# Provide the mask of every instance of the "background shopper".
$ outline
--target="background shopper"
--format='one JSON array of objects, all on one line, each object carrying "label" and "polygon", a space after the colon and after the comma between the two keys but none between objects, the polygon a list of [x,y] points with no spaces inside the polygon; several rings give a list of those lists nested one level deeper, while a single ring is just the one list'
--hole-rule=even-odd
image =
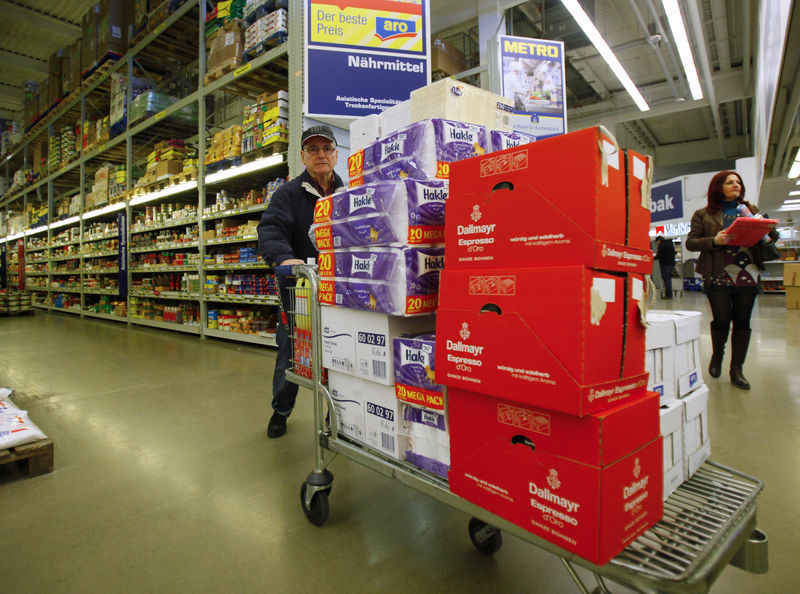
[{"label": "background shopper", "polygon": [[[308,234],[313,219],[316,200],[344,188],[343,180],[333,171],[338,159],[337,141],[330,126],[315,126],[304,130],[301,139],[301,157],[305,171],[276,190],[258,226],[258,247],[260,255],[270,267],[305,264],[308,258],[316,258],[317,252]],[[286,380],[285,373],[289,366],[292,353],[292,344],[284,324],[278,323],[277,335],[278,350],[273,377],[273,413],[268,426],[268,437],[275,438],[282,436],[286,431],[286,420],[293,410],[299,386]],[[288,302],[288,291],[285,278],[276,275],[282,300],[285,307]]]},{"label": "background shopper", "polygon": [[675,263],[675,249],[672,239],[666,239],[662,236],[656,237],[657,247],[655,258],[659,263],[662,279],[664,283],[664,299],[673,299],[672,279]]},{"label": "background shopper", "polygon": [[[707,206],[696,211],[691,219],[691,229],[686,242],[687,250],[700,251],[695,271],[703,277],[703,290],[707,296],[712,313],[711,332],[713,352],[709,366],[709,374],[716,379],[720,376],[725,344],[732,323],[730,377],[733,384],[742,389],[750,389],[750,385],[742,370],[751,337],[750,319],[756,296],[760,291],[760,271],[764,269],[761,248],[763,240],[752,247],[728,245],[730,237],[724,232],[738,216],[750,216],[758,212],[757,208],[744,200],[745,188],[739,174],[733,171],[721,171],[712,178],[708,188]],[[778,235],[774,230],[769,233],[769,242],[777,241]],[[745,206],[750,213],[744,211]]]}]

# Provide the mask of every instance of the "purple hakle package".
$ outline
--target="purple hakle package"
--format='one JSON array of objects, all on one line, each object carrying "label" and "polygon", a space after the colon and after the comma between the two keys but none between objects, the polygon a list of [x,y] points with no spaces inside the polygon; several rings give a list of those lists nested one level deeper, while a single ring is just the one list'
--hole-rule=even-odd
[{"label": "purple hakle package", "polygon": [[320,303],[362,310],[379,312],[395,315],[410,315],[433,312],[438,304],[439,275],[444,265],[444,247],[422,247],[396,246],[365,249],[346,249],[321,252],[318,256],[320,281],[319,298]]},{"label": "purple hakle package", "polygon": [[394,244],[417,245],[442,243],[444,238],[444,223],[445,203],[449,193],[449,183],[445,180],[407,180],[401,181],[382,181],[363,185],[343,191],[317,201],[314,223],[310,230],[310,236],[319,251],[343,248],[377,246]]},{"label": "purple hakle package", "polygon": [[402,421],[398,431],[403,437],[405,459],[412,464],[424,470],[447,479],[450,463],[450,443],[445,414],[415,407],[403,403],[401,414]]},{"label": "purple hakle package", "polygon": [[490,151],[485,127],[476,124],[440,119],[426,119],[414,123],[366,147],[363,154],[363,170],[352,171],[366,183],[381,180],[426,179],[449,179],[449,163],[486,153]]}]

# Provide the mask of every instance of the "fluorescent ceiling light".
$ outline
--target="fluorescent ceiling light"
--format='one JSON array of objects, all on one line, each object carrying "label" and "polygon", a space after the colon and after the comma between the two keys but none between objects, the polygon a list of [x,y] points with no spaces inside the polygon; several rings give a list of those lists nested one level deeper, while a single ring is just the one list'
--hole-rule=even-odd
[{"label": "fluorescent ceiling light", "polygon": [[800,210],[800,204],[795,205],[785,206],[784,206],[778,209],[778,211],[786,212],[787,211],[796,211]]},{"label": "fluorescent ceiling light", "polygon": [[703,98],[703,94],[694,60],[692,54],[683,20],[677,0],[662,0],[662,1],[678,51],[689,84],[691,95],[694,100],[698,100]]},{"label": "fluorescent ceiling light", "polygon": [[785,200],[783,204],[785,205],[790,204],[796,204],[800,203],[800,199],[792,199],[788,200]]},{"label": "fluorescent ceiling light", "polygon": [[51,229],[62,227],[80,221],[80,216],[74,216],[63,220],[55,222],[50,224],[49,227]]},{"label": "fluorescent ceiling light", "polygon": [[800,195],[800,191],[791,191],[787,194],[790,196],[793,196]]},{"label": "fluorescent ceiling light", "polygon": [[650,110],[648,105],[611,49],[602,37],[577,0],[561,0],[563,4],[572,15],[583,31],[592,42],[597,50],[607,63],[641,111]]},{"label": "fluorescent ceiling light", "polygon": [[149,202],[164,197],[179,193],[197,187],[197,180],[192,180],[168,187],[158,191],[139,196],[130,200],[130,205],[134,205]]},{"label": "fluorescent ceiling light", "polygon": [[126,204],[122,202],[114,204],[92,211],[83,214],[81,218],[84,220],[102,215],[108,213],[117,211],[125,208]]},{"label": "fluorescent ceiling light", "polygon": [[790,179],[794,179],[800,176],[800,160],[795,160],[791,167],[787,177]]},{"label": "fluorescent ceiling light", "polygon": [[205,179],[206,184],[214,183],[220,181],[234,177],[257,171],[279,164],[283,162],[283,154],[277,154],[242,165],[223,170],[206,176]]}]

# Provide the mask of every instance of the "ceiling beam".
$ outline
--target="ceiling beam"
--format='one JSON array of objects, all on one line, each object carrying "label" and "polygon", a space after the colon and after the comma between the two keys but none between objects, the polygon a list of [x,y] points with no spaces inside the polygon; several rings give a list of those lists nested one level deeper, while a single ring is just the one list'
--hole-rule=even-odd
[{"label": "ceiling beam", "polygon": [[[608,126],[613,126],[623,121],[645,119],[710,106],[707,98],[697,101],[675,101],[671,99],[671,92],[666,82],[644,87],[649,96],[660,96],[668,99],[650,102],[651,110],[642,112],[630,103],[627,92],[623,90],[615,91],[608,100],[568,110],[568,124],[571,131],[581,129],[601,123]],[[741,86],[742,69],[738,68],[722,73],[718,73],[712,76],[712,83],[715,87],[718,103],[724,103],[749,97],[752,91]]]},{"label": "ceiling beam", "polygon": [[[688,4],[689,19],[694,35],[696,41],[695,54],[699,59],[701,69],[705,84],[705,90],[708,97],[714,124],[714,131],[719,141],[719,148],[725,158],[722,127],[719,114],[719,102],[717,101],[716,94],[712,78],[708,55],[706,40],[700,15],[696,3],[690,1]],[[727,68],[721,68],[722,72],[730,70],[730,59],[728,59]],[[727,34],[725,39],[721,41],[728,45]],[[719,45],[720,40],[718,40],[718,49]]]},{"label": "ceiling beam", "polygon": [[76,39],[81,36],[81,27],[45,14],[14,4],[5,0],[0,0],[0,10],[6,18],[32,25],[51,33],[72,39]]},{"label": "ceiling beam", "polygon": [[21,88],[11,87],[7,85],[0,84],[0,99],[5,101],[9,101],[21,103],[23,102],[24,94],[24,90]]},{"label": "ceiling beam", "polygon": [[48,75],[48,64],[44,61],[17,54],[4,50],[0,50],[0,66],[6,66],[25,70],[39,74]]}]

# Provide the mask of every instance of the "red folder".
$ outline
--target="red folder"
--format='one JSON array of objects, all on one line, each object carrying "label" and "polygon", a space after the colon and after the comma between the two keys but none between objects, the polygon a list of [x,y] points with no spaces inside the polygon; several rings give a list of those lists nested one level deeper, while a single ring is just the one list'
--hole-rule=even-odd
[{"label": "red folder", "polygon": [[779,221],[776,219],[769,219],[749,217],[738,217],[725,231],[726,234],[732,236],[727,245],[740,246],[753,246],[767,233],[776,227]]}]

